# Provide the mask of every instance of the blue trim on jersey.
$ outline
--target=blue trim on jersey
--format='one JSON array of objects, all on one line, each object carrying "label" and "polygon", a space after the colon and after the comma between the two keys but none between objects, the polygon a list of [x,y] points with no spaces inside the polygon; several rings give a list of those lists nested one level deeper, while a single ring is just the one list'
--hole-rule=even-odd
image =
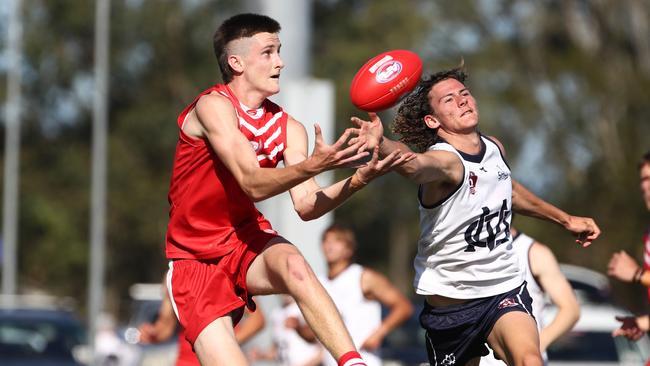
[{"label": "blue trim on jersey", "polygon": [[[481,163],[485,155],[486,151],[486,145],[482,138],[480,141],[480,150],[478,154],[472,154],[466,153],[456,148],[451,144],[447,142],[444,138],[440,138],[436,143],[441,142],[445,143],[453,147],[461,156],[465,161],[476,163]],[[479,137],[483,136],[479,132]]]},{"label": "blue trim on jersey", "polygon": [[486,139],[491,142],[496,146],[503,161],[510,170],[512,170],[504,156],[502,151],[499,145],[494,140],[487,136],[481,135],[482,136]]}]

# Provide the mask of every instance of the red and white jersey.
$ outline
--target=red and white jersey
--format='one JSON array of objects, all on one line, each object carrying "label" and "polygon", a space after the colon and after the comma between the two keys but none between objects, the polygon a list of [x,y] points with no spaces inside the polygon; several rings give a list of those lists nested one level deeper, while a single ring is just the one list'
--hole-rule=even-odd
[{"label": "red and white jersey", "polygon": [[286,146],[286,130],[288,115],[276,104],[268,100],[263,101],[261,108],[254,110],[246,110],[227,85],[218,84],[204,91],[178,115],[179,138],[176,149],[168,198],[170,205],[170,217],[166,237],[166,254],[168,259],[202,259],[215,258],[225,255],[235,248],[239,243],[260,230],[272,231],[271,225],[257,209],[249,197],[245,194],[232,174],[217,156],[207,139],[197,139],[189,136],[183,132],[182,127],[188,113],[193,110],[199,98],[213,92],[217,92],[230,100],[238,116],[240,132],[251,142],[251,147],[256,153],[258,162],[261,167],[270,168],[275,167],[283,158],[283,153]]}]

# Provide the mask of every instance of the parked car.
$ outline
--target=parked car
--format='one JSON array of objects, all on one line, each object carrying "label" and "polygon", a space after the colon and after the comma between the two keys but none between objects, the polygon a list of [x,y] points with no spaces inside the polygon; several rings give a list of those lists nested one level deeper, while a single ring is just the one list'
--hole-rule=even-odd
[{"label": "parked car", "polygon": [[560,264],[560,269],[570,283],[574,290],[580,304],[604,304],[612,302],[610,281],[608,277],[601,273],[590,269],[579,266],[567,264]]},{"label": "parked car", "polygon": [[87,360],[88,350],[86,344],[86,331],[82,324],[70,310],[53,305],[48,301],[34,301],[33,297],[29,301],[24,297],[9,299],[3,297],[0,301],[0,363],[4,366],[75,366],[82,365],[84,356]]},{"label": "parked car", "polygon": [[[626,310],[607,304],[581,304],[581,318],[572,330],[554,342],[548,349],[549,366],[615,365],[643,365],[650,356],[650,341],[646,335],[637,342],[630,341],[623,337],[612,337],[611,332],[620,326],[619,322],[615,320],[615,316],[630,315]],[[553,318],[556,309],[552,307],[545,313],[545,317],[548,321]]]}]

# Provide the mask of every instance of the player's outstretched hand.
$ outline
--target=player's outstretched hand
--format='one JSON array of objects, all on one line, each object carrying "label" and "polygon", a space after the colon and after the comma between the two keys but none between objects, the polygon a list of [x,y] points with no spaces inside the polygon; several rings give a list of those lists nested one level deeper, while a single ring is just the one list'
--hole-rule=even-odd
[{"label": "player's outstretched hand", "polygon": [[649,325],[649,320],[647,315],[636,318],[638,317],[630,316],[617,316],[616,319],[622,323],[620,328],[616,329],[612,332],[612,336],[624,336],[630,340],[635,341],[639,339],[648,331]]},{"label": "player's outstretched hand", "polygon": [[628,254],[622,250],[613,254],[609,262],[607,271],[608,275],[613,277],[621,281],[626,282],[633,282],[634,277],[637,272],[640,268],[634,259]]},{"label": "player's outstretched hand", "polygon": [[382,121],[376,113],[368,112],[370,121],[363,120],[355,116],[351,117],[351,122],[359,128],[359,136],[350,140],[350,143],[354,143],[363,140],[367,143],[367,148],[371,151],[374,147],[379,145],[383,136],[384,131]]},{"label": "player's outstretched hand", "polygon": [[349,166],[359,160],[369,155],[368,151],[365,151],[366,147],[365,139],[359,139],[354,143],[348,144],[349,139],[359,134],[359,129],[351,128],[346,129],[345,131],[334,144],[329,145],[324,142],[321,129],[319,125],[315,123],[314,127],[315,131],[315,144],[314,149],[310,158],[314,160],[319,170],[322,171]]},{"label": "player's outstretched hand", "polygon": [[143,323],[138,327],[139,333],[139,343],[144,344],[148,344],[157,343],[157,338],[155,328],[153,324],[149,323]]},{"label": "player's outstretched hand", "polygon": [[565,228],[571,232],[577,237],[576,242],[584,247],[590,246],[592,242],[600,236],[601,231],[600,229],[593,219],[585,217],[571,216],[565,225]]},{"label": "player's outstretched hand", "polygon": [[416,155],[410,151],[405,153],[398,150],[393,151],[382,159],[379,159],[379,146],[375,146],[373,150],[372,156],[369,162],[363,166],[357,168],[355,174],[360,181],[365,184],[397,167],[414,159]]}]

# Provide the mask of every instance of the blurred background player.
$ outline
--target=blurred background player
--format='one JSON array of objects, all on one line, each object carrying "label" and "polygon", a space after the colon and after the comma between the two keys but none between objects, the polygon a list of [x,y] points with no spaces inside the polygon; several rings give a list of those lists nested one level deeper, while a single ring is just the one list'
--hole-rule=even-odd
[{"label": "blurred background player", "polygon": [[282,306],[274,309],[270,315],[271,321],[273,344],[270,349],[264,350],[257,348],[252,349],[249,353],[249,357],[253,363],[260,360],[269,360],[278,362],[282,366],[316,366],[321,365],[322,358],[325,352],[320,344],[314,339],[307,341],[304,337],[312,337],[312,335],[300,335],[299,331],[307,326],[297,305],[293,299],[289,296],[281,295]]},{"label": "blurred background player", "polygon": [[[322,247],[328,270],[327,277],[320,277],[321,282],[335,303],[354,342],[367,365],[382,365],[381,358],[378,352],[384,338],[394,329],[398,327],[408,319],[413,313],[413,307],[409,300],[383,275],[353,262],[357,246],[357,242],[354,232],[349,228],[340,224],[333,224],[322,233]],[[307,327],[302,327],[298,332],[308,340],[314,340]],[[336,365],[336,361],[326,353],[323,358],[324,366]],[[382,319],[381,312],[382,305],[389,310],[387,316]]]},{"label": "blurred background player", "polygon": [[[575,294],[570,284],[561,271],[558,263],[552,251],[546,246],[514,228],[510,228],[513,240],[512,244],[514,249],[520,257],[520,263],[525,266],[527,288],[532,300],[532,311],[537,323],[540,341],[540,348],[545,365],[548,361],[546,348],[562,335],[571,330],[580,317],[580,308]],[[546,306],[546,294],[557,308],[556,315],[550,323],[544,323],[544,313]],[[480,365],[506,365],[503,361],[495,359],[491,351],[489,355],[481,358]]]},{"label": "blurred background player", "polygon": [[[176,122],[179,130],[168,198],[170,206],[166,240],[166,256],[170,259],[167,284],[175,313],[202,365],[248,365],[232,329],[242,316],[244,306],[254,309],[253,295],[288,293],[293,297],[321,342],[342,364],[353,363],[364,365],[334,305],[299,250],[276,232],[254,203],[289,191],[294,208],[303,221],[315,219],[334,209],[371,181],[413,156],[396,152],[380,160],[376,148],[367,163],[359,165],[352,175],[327,187],[320,187],[314,177],[323,172],[348,166],[367,156],[363,139],[349,146],[346,142],[359,131],[348,128],[332,146],[324,143],[319,126],[315,124],[315,144],[311,156],[308,152],[308,139],[305,127],[268,98],[280,91],[280,75],[284,65],[280,55],[280,24],[270,17],[256,14],[239,14],[225,20],[214,34],[213,45],[224,83],[215,85],[199,94],[179,115]],[[277,168],[282,160],[285,168]]]},{"label": "blurred background player", "polygon": [[[643,267],[640,267],[634,259],[623,250],[613,254],[608,264],[608,274],[614,278],[624,282],[633,283],[639,283],[648,288],[648,297],[650,300],[650,273],[647,271],[650,270],[650,224],[643,235],[643,244],[644,248],[643,255]],[[639,164],[640,187],[645,205],[648,211],[650,211],[650,150],[643,155]]]},{"label": "blurred background player", "polygon": [[[648,298],[650,299],[650,227],[649,225],[643,237],[644,252],[643,257],[643,267],[639,266],[635,260],[630,255],[623,250],[613,254],[608,264],[608,274],[614,278],[624,282],[633,283],[639,283],[647,288]],[[637,340],[650,330],[650,317],[647,315],[639,316],[622,316],[617,318],[621,323],[621,327],[613,331],[613,336],[624,336],[632,340]],[[639,163],[640,187],[645,205],[648,211],[650,211],[650,151],[647,151],[642,157]]]}]

